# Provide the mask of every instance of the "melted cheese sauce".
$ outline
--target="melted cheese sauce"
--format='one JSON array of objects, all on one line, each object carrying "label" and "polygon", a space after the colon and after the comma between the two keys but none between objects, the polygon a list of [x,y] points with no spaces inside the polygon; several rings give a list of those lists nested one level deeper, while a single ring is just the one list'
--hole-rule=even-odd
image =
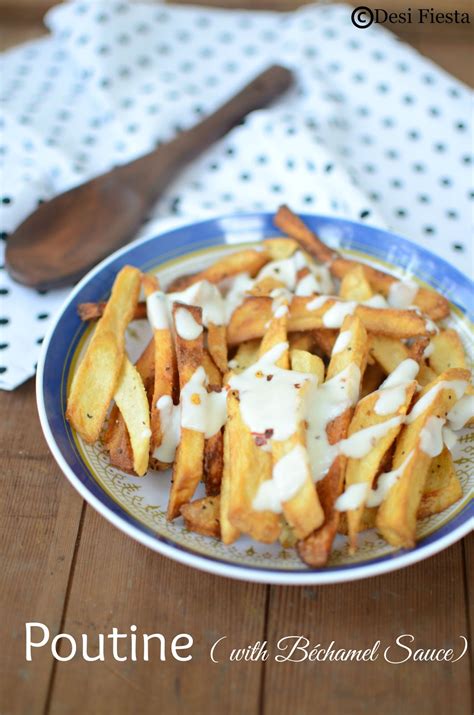
[{"label": "melted cheese sauce", "polygon": [[463,428],[470,419],[474,417],[474,395],[463,395],[447,415],[451,428],[455,430],[459,430]]},{"label": "melted cheese sauce", "polygon": [[412,306],[418,291],[418,285],[414,282],[408,279],[403,281],[396,281],[390,285],[388,296],[388,303],[392,308],[399,309],[406,309]]},{"label": "melted cheese sauce", "polygon": [[196,321],[191,313],[184,308],[178,308],[175,313],[175,326],[177,334],[183,339],[188,341],[193,340],[199,337],[203,331],[203,327]]},{"label": "melted cheese sauce", "polygon": [[258,510],[269,510],[279,514],[283,511],[283,504],[294,497],[304,484],[309,474],[309,466],[307,453],[303,446],[297,445],[273,466],[272,478],[261,483],[253,501],[253,509]]},{"label": "melted cheese sauce", "polygon": [[430,416],[427,421],[420,434],[419,443],[420,448],[424,453],[433,458],[439,455],[443,449],[444,445],[443,434],[443,429],[446,419],[435,416]]},{"label": "melted cheese sauce", "polygon": [[374,412],[380,416],[391,414],[397,411],[406,402],[406,393],[419,371],[419,364],[410,358],[401,362],[397,367],[386,379],[381,385],[377,392],[379,396],[374,406]]},{"label": "melted cheese sauce", "polygon": [[305,373],[300,373],[280,368],[275,364],[288,348],[288,343],[284,342],[276,345],[266,353],[255,363],[238,375],[232,376],[229,382],[230,387],[239,391],[241,415],[244,421],[252,433],[259,434],[272,430],[272,438],[276,440],[284,440],[291,436],[296,431],[298,423],[301,418],[301,389],[304,383],[312,383],[316,381],[315,376]]},{"label": "melted cheese sauce", "polygon": [[146,301],[147,309],[147,318],[153,330],[169,329],[169,313],[168,296],[161,291],[156,291],[148,296]]},{"label": "melted cheese sauce", "polygon": [[387,435],[390,430],[402,424],[402,417],[396,416],[379,424],[368,427],[358,431],[340,442],[340,452],[348,457],[356,459],[360,459],[367,455],[377,444],[381,439]]}]

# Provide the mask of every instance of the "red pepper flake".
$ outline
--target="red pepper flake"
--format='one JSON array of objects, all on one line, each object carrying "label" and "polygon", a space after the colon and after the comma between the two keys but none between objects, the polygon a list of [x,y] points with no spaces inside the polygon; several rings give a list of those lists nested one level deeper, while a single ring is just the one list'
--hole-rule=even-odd
[{"label": "red pepper flake", "polygon": [[270,382],[273,379],[274,375],[272,374],[270,374],[266,376],[266,380]]}]

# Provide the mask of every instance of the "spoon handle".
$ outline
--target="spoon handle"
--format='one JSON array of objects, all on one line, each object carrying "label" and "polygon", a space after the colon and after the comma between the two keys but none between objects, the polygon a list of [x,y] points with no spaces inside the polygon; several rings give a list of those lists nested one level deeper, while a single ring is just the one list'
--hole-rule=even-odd
[{"label": "spoon handle", "polygon": [[262,73],[216,111],[198,124],[152,152],[108,172],[55,197],[42,205],[15,230],[8,240],[5,256],[5,265],[11,276],[20,283],[38,288],[52,288],[71,284],[101,260],[131,240],[139,228],[153,203],[181,169],[200,153],[224,135],[250,112],[263,107],[276,98],[292,84],[293,76],[288,69],[275,65]]},{"label": "spoon handle", "polygon": [[148,193],[148,200],[152,202],[170,182],[170,177],[211,145],[227,134],[232,128],[241,123],[249,113],[268,105],[290,87],[293,81],[293,75],[287,68],[274,64],[255,78],[221,107],[192,128],[179,134],[175,139],[159,147],[154,151],[118,168],[119,175],[137,189]]}]

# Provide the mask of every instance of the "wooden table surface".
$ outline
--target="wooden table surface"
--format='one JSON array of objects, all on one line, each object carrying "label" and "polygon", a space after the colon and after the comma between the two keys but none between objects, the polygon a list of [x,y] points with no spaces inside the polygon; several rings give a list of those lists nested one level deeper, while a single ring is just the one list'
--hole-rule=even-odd
[{"label": "wooden table surface", "polygon": [[[408,569],[360,582],[322,587],[276,587],[235,582],[194,571],[151,552],[116,530],[79,497],[57,467],[42,436],[35,405],[33,380],[13,392],[0,394],[2,421],[1,447],[2,491],[1,508],[0,715],[136,713],[244,714],[299,715],[320,711],[327,715],[366,714],[467,715],[472,712],[469,656],[453,664],[444,662],[391,665],[381,658],[372,663],[325,663],[229,662],[211,663],[208,649],[222,635],[234,649],[265,640],[271,645],[284,635],[306,635],[315,645],[335,642],[339,648],[369,648],[379,639],[384,648],[402,633],[414,634],[417,648],[460,648],[460,635],[468,636],[474,619],[474,539],[472,535],[442,553]],[[104,662],[87,663],[81,658],[59,663],[46,648],[37,651],[29,664],[25,659],[25,622],[42,621],[54,636],[58,632],[70,633],[80,644],[81,634],[88,634],[92,656],[97,633],[108,633],[113,626],[128,634],[133,623],[139,634],[161,632],[170,639],[177,633],[189,633],[194,637],[193,661],[118,662],[109,656]],[[473,74],[462,48],[467,36],[455,32],[422,37],[413,42],[470,84]],[[41,32],[39,21],[26,13],[27,23],[11,22],[4,31],[4,46]]]}]

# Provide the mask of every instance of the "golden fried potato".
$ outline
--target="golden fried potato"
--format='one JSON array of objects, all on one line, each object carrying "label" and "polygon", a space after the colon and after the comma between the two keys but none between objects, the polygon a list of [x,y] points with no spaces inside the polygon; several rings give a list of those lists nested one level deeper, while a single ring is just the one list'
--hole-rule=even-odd
[{"label": "golden fried potato", "polygon": [[431,417],[445,418],[446,414],[456,402],[456,394],[448,382],[457,381],[469,381],[469,371],[461,369],[450,369],[443,373],[432,383],[423,389],[412,411],[416,409],[416,405],[430,389],[436,389],[436,384],[447,382],[446,386],[434,393],[434,397],[427,407],[415,420],[404,426],[397,441],[393,463],[393,469],[402,469],[401,474],[378,509],[376,524],[377,528],[385,540],[395,547],[410,548],[415,545],[416,533],[416,518],[431,461],[430,455],[421,448],[421,434]]},{"label": "golden fried potato", "polygon": [[140,287],[140,270],[130,266],[125,266],[116,277],[110,298],[102,316],[98,323],[84,355],[73,377],[67,404],[66,416],[71,425],[86,442],[92,443],[98,439],[106,416],[109,405],[117,386],[125,353],[125,330],[133,315],[137,304]]},{"label": "golden fried potato", "polygon": [[182,505],[180,510],[184,520],[186,528],[191,531],[207,536],[218,538],[220,537],[220,495],[215,496],[208,496],[186,504]]}]

